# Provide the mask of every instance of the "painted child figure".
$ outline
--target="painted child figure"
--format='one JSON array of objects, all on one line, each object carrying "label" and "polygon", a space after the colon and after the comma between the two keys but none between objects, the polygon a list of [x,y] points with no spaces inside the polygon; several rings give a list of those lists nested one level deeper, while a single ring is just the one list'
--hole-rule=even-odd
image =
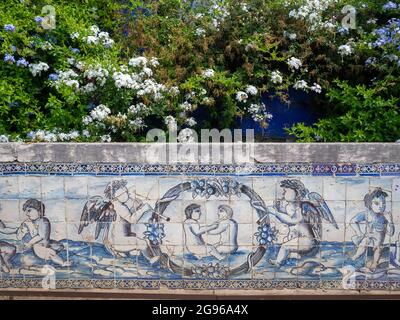
[{"label": "painted child figure", "polygon": [[221,235],[218,243],[214,245],[220,254],[231,254],[236,252],[238,248],[237,237],[238,230],[238,226],[237,222],[233,218],[233,211],[231,207],[227,205],[220,205],[218,208],[218,228],[208,231],[208,234],[213,235]]},{"label": "painted child figure", "polygon": [[[372,247],[374,252],[373,259],[369,267],[371,271],[374,271],[377,267],[382,254],[382,247],[387,233],[390,237],[394,235],[394,226],[392,216],[390,212],[386,212],[386,198],[389,195],[380,188],[376,188],[376,189],[364,196],[364,201],[367,211],[358,213],[351,221],[351,225],[356,234],[352,239],[357,247],[356,252],[352,258],[354,261],[358,259],[367,252],[368,247]],[[364,231],[360,226],[364,224]]]},{"label": "painted child figure", "polygon": [[[304,255],[311,254],[317,247],[321,233],[321,224],[314,224],[310,222],[311,213],[317,221],[324,219],[336,225],[335,221],[326,205],[315,205],[313,200],[307,200],[310,194],[301,181],[297,180],[283,180],[280,185],[283,190],[283,199],[275,201],[274,206],[268,207],[268,213],[274,216],[278,220],[288,227],[289,231],[283,241],[282,245],[280,246],[276,260],[270,260],[271,264],[279,266],[283,265],[285,261],[289,258],[301,259]],[[314,198],[316,196],[317,202],[324,201],[317,193],[313,193]],[[325,208],[323,212],[317,208]]]},{"label": "painted child figure", "polygon": [[219,260],[223,260],[225,258],[224,255],[220,254],[217,249],[213,246],[204,242],[203,235],[212,230],[216,229],[219,226],[215,223],[209,226],[200,226],[199,222],[198,222],[202,214],[200,206],[196,204],[192,204],[185,208],[185,213],[186,219],[183,224],[184,231],[185,237],[185,246],[188,251],[199,259],[210,255],[213,256]]},{"label": "painted child figure", "polygon": [[[9,273],[11,268],[12,268],[11,261],[14,257],[15,256],[17,251],[17,247],[5,241],[1,240],[0,241],[0,258],[1,268],[3,272]],[[12,234],[16,234],[18,229],[19,228],[15,228],[7,227],[0,219],[0,233],[9,235]]]},{"label": "painted child figure", "polygon": [[46,260],[50,260],[57,265],[64,267],[70,266],[71,264],[63,261],[63,259],[56,253],[63,249],[63,245],[55,241],[50,239],[51,228],[50,221],[45,216],[45,206],[41,201],[34,199],[28,199],[23,206],[23,210],[28,218],[22,223],[17,232],[17,239],[22,240],[26,234],[29,234],[31,238],[28,242],[24,243],[23,249],[26,250],[32,248],[36,257]]}]

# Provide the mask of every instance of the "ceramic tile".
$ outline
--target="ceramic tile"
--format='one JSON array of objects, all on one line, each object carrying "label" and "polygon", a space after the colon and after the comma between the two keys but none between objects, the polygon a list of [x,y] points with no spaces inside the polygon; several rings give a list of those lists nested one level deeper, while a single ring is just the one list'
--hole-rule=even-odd
[{"label": "ceramic tile", "polygon": [[337,223],[342,223],[346,222],[346,204],[347,202],[343,200],[328,200],[327,199],[326,204],[330,211],[334,219]]},{"label": "ceramic tile", "polygon": [[20,215],[20,200],[0,200],[0,220],[7,224],[9,222],[21,222],[26,219],[25,215],[24,214]]},{"label": "ceramic tile", "polygon": [[400,201],[400,178],[396,178],[392,179],[392,193],[393,201]]},{"label": "ceramic tile", "polygon": [[[289,178],[266,175],[254,177],[229,174],[234,168],[212,168],[210,172],[222,171],[225,175],[182,174],[173,177],[161,167],[141,167],[142,173],[148,171],[154,174],[116,177],[104,176],[69,176],[38,174],[32,175],[0,176],[0,220],[5,224],[0,226],[0,251],[14,250],[10,270],[0,270],[0,279],[38,280],[46,264],[55,268],[55,274],[61,286],[93,288],[135,288],[158,289],[162,280],[175,288],[187,287],[200,289],[213,283],[217,286],[241,288],[255,286],[312,289],[329,286],[334,282],[336,286],[345,288],[348,281],[385,287],[389,281],[400,281],[400,199],[397,194],[398,177],[353,177],[311,176],[292,165],[290,170],[300,170]],[[47,257],[36,255],[34,249],[23,246],[35,232],[47,233],[51,243]],[[393,235],[385,224],[391,212],[394,224]],[[22,224],[26,237],[18,241],[15,232]],[[186,168],[178,166],[167,170],[208,170],[207,167]],[[34,217],[34,207],[44,214],[44,218]],[[373,232],[365,236],[365,228],[370,228]],[[111,166],[106,170],[126,170]],[[82,215],[86,204],[87,216]],[[380,248],[380,255],[374,254]]]},{"label": "ceramic tile", "polygon": [[42,191],[41,198],[44,199],[59,199],[64,200],[65,196],[64,187],[64,179],[60,177],[56,176],[49,176],[47,177],[41,177],[41,193]]},{"label": "ceramic tile", "polygon": [[86,199],[88,196],[88,178],[86,177],[64,177],[65,193],[65,197],[68,199]]},{"label": "ceramic tile", "polygon": [[346,186],[345,179],[341,179],[329,177],[323,177],[323,196],[325,200],[330,201],[342,201],[346,200]]},{"label": "ceramic tile", "polygon": [[7,200],[14,199],[18,199],[19,197],[19,188],[18,177],[16,176],[2,176],[4,177],[0,177],[0,199],[9,199]]},{"label": "ceramic tile", "polygon": [[350,179],[346,179],[346,199],[347,201],[356,200],[362,200],[366,194],[370,191],[369,180],[365,178],[354,178]]},{"label": "ceramic tile", "polygon": [[37,198],[41,198],[41,177],[29,176],[18,176],[19,194],[19,199]]}]

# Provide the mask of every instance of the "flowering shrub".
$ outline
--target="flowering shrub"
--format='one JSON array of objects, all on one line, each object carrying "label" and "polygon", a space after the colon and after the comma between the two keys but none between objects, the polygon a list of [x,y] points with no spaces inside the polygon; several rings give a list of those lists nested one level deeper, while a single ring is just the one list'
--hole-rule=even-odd
[{"label": "flowering shrub", "polygon": [[[399,22],[400,5],[399,1],[343,0],[195,0],[127,1],[89,0],[85,2],[60,0],[51,1],[56,13],[55,29],[45,29],[42,24],[45,19],[36,1],[11,0],[0,4],[0,141],[144,141],[148,128],[182,130],[179,141],[192,141],[192,131],[204,128],[230,128],[239,126],[242,119],[249,118],[256,125],[266,128],[273,117],[268,98],[277,97],[290,105],[289,89],[307,92],[312,103],[320,109],[323,118],[313,128],[299,124],[287,130],[300,141],[394,141],[400,138],[398,106],[400,57]],[[357,10],[355,29],[344,26],[342,8],[349,5]],[[389,122],[383,123],[376,118],[377,113]]]}]

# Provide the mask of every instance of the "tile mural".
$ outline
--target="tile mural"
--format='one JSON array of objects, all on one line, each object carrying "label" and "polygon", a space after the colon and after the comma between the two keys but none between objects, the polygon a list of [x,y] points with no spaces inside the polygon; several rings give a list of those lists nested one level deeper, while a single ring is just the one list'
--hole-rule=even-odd
[{"label": "tile mural", "polygon": [[43,287],[43,277],[53,273],[56,288],[96,288],[157,289],[163,286],[182,289],[279,289],[283,288],[364,289],[399,290],[400,282],[400,168],[395,165],[319,164],[255,165],[250,168],[230,166],[171,166],[44,164],[1,164],[0,169],[0,288]]}]

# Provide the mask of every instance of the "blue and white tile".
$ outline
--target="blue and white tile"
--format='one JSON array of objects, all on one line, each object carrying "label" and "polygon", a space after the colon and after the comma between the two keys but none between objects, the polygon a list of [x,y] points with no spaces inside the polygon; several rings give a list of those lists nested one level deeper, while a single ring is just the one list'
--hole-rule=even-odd
[{"label": "blue and white tile", "polygon": [[0,176],[0,199],[18,199],[19,197],[19,188],[18,177],[16,176]]},{"label": "blue and white tile", "polygon": [[33,198],[40,199],[42,194],[41,189],[41,177],[33,176],[18,176],[19,192],[19,198],[22,199],[26,199]]},{"label": "blue and white tile", "polygon": [[0,220],[4,222],[6,225],[10,222],[21,222],[25,220],[26,218],[25,214],[21,211],[20,210],[20,204],[21,200],[9,200],[3,199],[5,200],[0,200]]},{"label": "blue and white tile", "polygon": [[67,199],[86,199],[88,196],[88,177],[78,177],[72,176],[74,177],[64,177],[65,193],[66,200]]},{"label": "blue and white tile", "polygon": [[355,201],[364,199],[364,196],[369,193],[370,189],[369,179],[367,178],[352,178],[350,179],[346,179],[346,200],[349,201]]},{"label": "blue and white tile", "polygon": [[44,199],[63,199],[63,201],[65,197],[64,188],[64,178],[59,176],[49,176],[45,177],[41,177],[41,193],[42,191],[41,198]]},{"label": "blue and white tile", "polygon": [[346,198],[346,186],[345,179],[336,178],[332,177],[323,177],[323,193],[322,195],[326,202],[327,201],[344,201]]}]

